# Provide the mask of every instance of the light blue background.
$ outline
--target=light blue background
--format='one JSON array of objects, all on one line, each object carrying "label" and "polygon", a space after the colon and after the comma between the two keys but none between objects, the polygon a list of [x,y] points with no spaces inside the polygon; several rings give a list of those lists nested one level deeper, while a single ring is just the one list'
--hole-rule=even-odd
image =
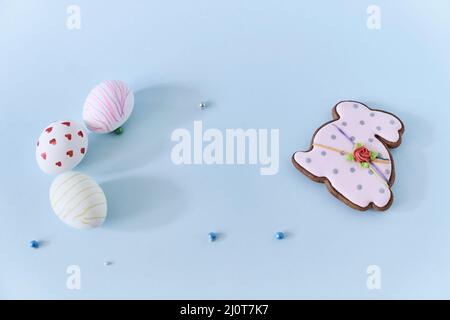
[{"label": "light blue background", "polygon": [[[0,0],[0,298],[213,298],[450,298],[450,213],[448,209],[450,89],[450,4],[447,0],[307,1],[194,0],[142,1],[34,1]],[[341,99],[352,99],[396,113],[407,125],[403,144],[393,152],[397,167],[394,204],[387,214],[354,212],[331,196],[321,184],[313,183],[291,166],[291,153],[308,147],[313,130],[330,119],[332,106]],[[129,83],[136,93],[135,111],[121,136],[90,135],[90,151],[78,169],[94,177],[103,187],[109,200],[109,217],[102,228],[86,231],[73,230],[55,218],[47,198],[52,177],[40,172],[34,157],[36,139],[48,122],[68,118],[81,121],[82,105],[90,89],[104,79],[120,79]],[[192,129],[194,120],[202,120],[205,128],[280,128],[280,171],[276,176],[259,176],[259,166],[175,166],[170,159],[170,133],[177,128]],[[66,29],[66,7],[72,3],[81,6],[82,30]],[[66,289],[66,267],[74,264],[82,267],[81,291]],[[382,291],[367,290],[367,266],[376,264],[382,269]],[[382,30],[368,30],[366,7],[375,3],[381,7]],[[214,230],[224,234],[216,243],[208,243],[207,233]],[[44,241],[41,248],[33,251],[27,244],[32,238]],[[273,234],[280,229],[289,233],[285,241],[275,241]],[[211,107],[202,111],[196,107],[201,100],[211,101]],[[109,260],[115,263],[108,268],[102,264]]]}]

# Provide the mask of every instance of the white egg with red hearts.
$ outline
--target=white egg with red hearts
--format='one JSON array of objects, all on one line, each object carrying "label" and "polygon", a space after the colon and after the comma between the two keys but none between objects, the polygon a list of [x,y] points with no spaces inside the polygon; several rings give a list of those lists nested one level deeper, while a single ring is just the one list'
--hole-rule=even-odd
[{"label": "white egg with red hearts", "polygon": [[38,139],[36,149],[36,161],[43,172],[50,174],[60,174],[71,170],[81,162],[87,152],[88,146],[88,137],[87,133],[83,127],[75,121],[67,120],[60,120],[52,123],[45,127]]},{"label": "white egg with red hearts", "polygon": [[70,171],[57,176],[52,183],[49,192],[50,202],[53,210],[60,220],[71,227],[79,229],[86,229],[98,227],[105,221],[107,214],[107,201],[104,192],[97,182],[87,175],[74,171]]}]

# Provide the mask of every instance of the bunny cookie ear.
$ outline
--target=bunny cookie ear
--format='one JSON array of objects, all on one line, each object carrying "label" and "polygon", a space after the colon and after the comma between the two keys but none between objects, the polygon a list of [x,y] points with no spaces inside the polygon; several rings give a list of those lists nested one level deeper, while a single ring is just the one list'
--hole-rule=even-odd
[{"label": "bunny cookie ear", "polygon": [[371,124],[374,129],[375,135],[380,140],[389,147],[392,148],[398,147],[401,143],[401,138],[404,131],[404,126],[401,120],[395,116],[387,112],[379,110],[371,110],[369,114],[371,120]]},{"label": "bunny cookie ear", "polygon": [[340,117],[345,118],[349,116],[351,116],[355,113],[368,113],[370,110],[370,108],[363,104],[359,102],[355,101],[340,101],[333,109],[333,114],[335,118],[339,118]]},{"label": "bunny cookie ear", "polygon": [[384,111],[370,108],[362,103],[355,101],[341,101],[333,108],[333,114],[335,118],[346,118],[357,113],[361,116],[361,121],[366,127],[370,128],[372,133],[376,137],[386,145],[391,148],[394,148],[400,145],[401,141],[401,136],[404,131],[404,126],[401,120],[392,114]]}]

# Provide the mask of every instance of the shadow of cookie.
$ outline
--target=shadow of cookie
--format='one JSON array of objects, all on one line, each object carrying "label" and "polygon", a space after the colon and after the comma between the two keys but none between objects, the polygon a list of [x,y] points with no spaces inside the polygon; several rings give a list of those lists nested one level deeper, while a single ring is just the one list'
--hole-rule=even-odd
[{"label": "shadow of cookie", "polygon": [[403,113],[402,117],[409,127],[414,128],[414,130],[410,130],[405,137],[402,147],[397,150],[393,150],[392,152],[397,161],[396,166],[397,179],[393,190],[396,198],[396,203],[391,209],[407,213],[410,217],[411,211],[418,208],[424,201],[428,197],[432,195],[430,180],[430,166],[434,165],[428,154],[436,148],[431,145],[435,139],[435,129],[432,122],[419,114]]}]

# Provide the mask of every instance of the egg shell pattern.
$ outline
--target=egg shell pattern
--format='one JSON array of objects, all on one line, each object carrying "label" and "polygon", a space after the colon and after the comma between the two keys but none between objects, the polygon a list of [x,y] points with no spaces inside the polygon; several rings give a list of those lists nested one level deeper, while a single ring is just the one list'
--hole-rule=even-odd
[{"label": "egg shell pattern", "polygon": [[130,88],[122,81],[113,80],[109,80],[101,83],[94,88],[89,94],[85,102],[83,110],[83,118],[88,129],[96,133],[108,133],[113,131],[122,126],[127,121],[133,110],[134,104],[134,95]]},{"label": "egg shell pattern", "polygon": [[71,171],[56,177],[50,188],[49,193],[51,205],[55,213],[63,222],[72,227],[80,229],[94,228],[102,225],[107,215],[107,201],[104,193],[100,186],[90,177],[79,172]]},{"label": "egg shell pattern", "polygon": [[52,174],[60,174],[71,170],[79,164],[86,154],[88,147],[88,137],[87,133],[80,124],[70,120],[61,120],[49,124],[42,132],[37,142],[36,149],[36,160],[39,166],[45,173]]}]

